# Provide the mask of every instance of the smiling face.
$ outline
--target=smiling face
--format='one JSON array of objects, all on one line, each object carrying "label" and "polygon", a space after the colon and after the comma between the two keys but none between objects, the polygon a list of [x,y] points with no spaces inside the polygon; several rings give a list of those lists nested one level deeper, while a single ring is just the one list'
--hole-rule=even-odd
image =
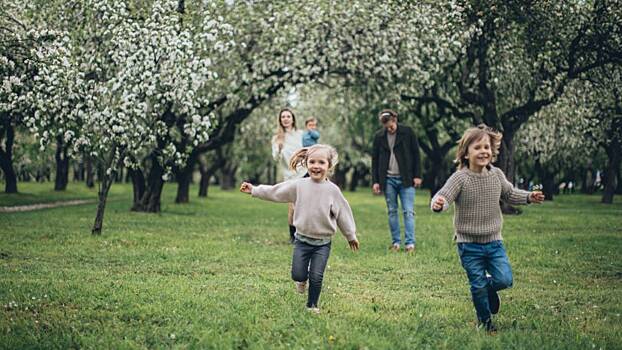
[{"label": "smiling face", "polygon": [[471,171],[479,173],[487,166],[489,165],[492,159],[492,149],[489,135],[485,135],[479,139],[469,144],[467,151],[464,157],[468,162],[469,168]]},{"label": "smiling face", "polygon": [[326,153],[322,151],[318,150],[309,154],[307,157],[307,169],[310,176],[313,181],[319,182],[323,181],[327,178],[328,174],[328,170],[330,166],[330,163]]},{"label": "smiling face", "polygon": [[287,131],[288,131],[292,128],[293,124],[293,117],[290,111],[284,110],[280,115],[280,123],[283,128]]}]

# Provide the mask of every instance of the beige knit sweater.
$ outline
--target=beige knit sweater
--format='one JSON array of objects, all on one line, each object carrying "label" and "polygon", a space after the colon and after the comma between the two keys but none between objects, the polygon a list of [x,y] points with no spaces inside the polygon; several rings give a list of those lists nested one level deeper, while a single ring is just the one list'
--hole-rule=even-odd
[{"label": "beige knit sweater", "polygon": [[456,171],[434,197],[432,203],[436,200],[436,196],[443,196],[446,200],[443,211],[447,209],[451,203],[455,201],[455,213],[454,217],[455,237],[458,243],[486,243],[497,240],[502,240],[501,232],[503,223],[503,219],[499,203],[501,200],[513,205],[524,204],[528,203],[529,192],[517,189],[507,180],[503,172],[498,168],[491,166],[480,173],[476,173],[466,168]]},{"label": "beige knit sweater", "polygon": [[317,182],[308,177],[286,181],[273,186],[265,185],[254,186],[251,193],[253,197],[276,202],[293,202],[295,206],[293,222],[298,234],[317,239],[331,238],[339,228],[348,241],[356,240],[356,226],[350,206],[338,187],[330,181]]}]

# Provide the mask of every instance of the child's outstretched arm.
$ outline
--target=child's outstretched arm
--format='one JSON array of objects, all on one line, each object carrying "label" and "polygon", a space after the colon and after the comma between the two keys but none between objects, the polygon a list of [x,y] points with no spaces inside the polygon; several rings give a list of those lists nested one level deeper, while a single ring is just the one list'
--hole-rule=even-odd
[{"label": "child's outstretched arm", "polygon": [[357,251],[360,245],[356,235],[356,226],[351,208],[349,204],[341,192],[339,192],[338,197],[334,206],[330,209],[335,216],[338,226],[342,233],[346,238],[350,247],[353,251]]},{"label": "child's outstretched arm", "polygon": [[529,193],[529,203],[541,203],[544,201],[545,197],[543,193],[539,191],[533,191]]},{"label": "child's outstretched arm", "polygon": [[251,194],[252,193],[253,185],[247,182],[242,182],[241,186],[240,187],[240,192],[247,193],[247,194]]},{"label": "child's outstretched arm", "polygon": [[441,212],[447,210],[452,202],[456,200],[457,197],[461,191],[464,178],[464,173],[459,171],[451,175],[442,188],[435,194],[430,203],[430,209],[436,212]]},{"label": "child's outstretched arm", "polygon": [[446,210],[448,207],[446,199],[441,195],[435,195],[431,202],[431,209],[435,212],[440,212]]},{"label": "child's outstretched arm", "polygon": [[290,180],[272,186],[268,185],[259,185],[255,186],[247,182],[243,182],[240,187],[240,191],[261,199],[276,202],[296,202],[296,180]]},{"label": "child's outstretched arm", "polygon": [[515,188],[507,179],[505,175],[501,169],[495,168],[494,172],[496,171],[501,183],[502,188],[501,195],[501,200],[511,205],[523,205],[529,203],[530,192]]}]

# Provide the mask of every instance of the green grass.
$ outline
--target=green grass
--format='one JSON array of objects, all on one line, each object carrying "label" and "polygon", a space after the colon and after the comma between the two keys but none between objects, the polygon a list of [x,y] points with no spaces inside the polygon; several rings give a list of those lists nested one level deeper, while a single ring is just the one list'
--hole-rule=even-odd
[{"label": "green grass", "polygon": [[[555,202],[525,208],[523,215],[505,218],[504,235],[507,249],[514,271],[514,288],[501,292],[502,306],[496,321],[500,332],[495,337],[476,331],[468,283],[452,241],[452,214],[432,214],[427,208],[427,193],[419,192],[416,200],[417,222],[417,255],[388,254],[389,236],[383,198],[371,196],[367,190],[346,194],[354,210],[362,251],[350,253],[342,236],[336,236],[324,281],[320,316],[305,312],[305,297],[295,293],[290,277],[291,247],[287,242],[286,206],[257,200],[234,191],[225,192],[212,188],[208,200],[193,197],[189,205],[173,205],[175,186],[165,185],[162,214],[130,213],[131,186],[113,185],[113,199],[107,207],[102,237],[90,236],[96,204],[0,215],[0,347],[9,349],[26,348],[285,348],[405,349],[420,348],[449,349],[559,349],[622,349],[622,206],[619,201],[609,206],[600,204],[597,196],[568,195],[556,197]],[[59,199],[49,183],[22,185],[23,191],[33,195],[26,200],[44,202]],[[80,184],[71,184],[66,198],[94,197],[94,192],[83,190]],[[0,204],[23,203],[22,199],[0,194]]]},{"label": "green grass", "polygon": [[[79,199],[97,201],[98,188],[97,185],[93,188],[89,189],[84,184],[70,184],[66,191],[54,191],[54,183],[19,182],[18,185],[18,193],[14,194],[7,194],[3,192],[0,193],[0,206],[17,206],[28,205],[38,203],[47,203],[51,202],[72,200]],[[112,200],[116,200],[118,196],[128,190],[127,186],[113,186],[108,197]],[[0,189],[4,190],[4,183],[0,183]],[[128,189],[131,191],[131,187]]]}]

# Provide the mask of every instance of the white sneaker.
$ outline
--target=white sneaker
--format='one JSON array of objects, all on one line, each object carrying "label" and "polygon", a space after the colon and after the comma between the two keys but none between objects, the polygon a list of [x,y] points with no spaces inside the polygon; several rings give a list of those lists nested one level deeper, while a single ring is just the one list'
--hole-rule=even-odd
[{"label": "white sneaker", "polygon": [[315,314],[320,314],[320,309],[317,307],[307,307],[307,311],[308,311]]},{"label": "white sneaker", "polygon": [[295,283],[296,287],[296,291],[301,294],[304,294],[306,290],[307,282],[298,282],[296,281]]}]

